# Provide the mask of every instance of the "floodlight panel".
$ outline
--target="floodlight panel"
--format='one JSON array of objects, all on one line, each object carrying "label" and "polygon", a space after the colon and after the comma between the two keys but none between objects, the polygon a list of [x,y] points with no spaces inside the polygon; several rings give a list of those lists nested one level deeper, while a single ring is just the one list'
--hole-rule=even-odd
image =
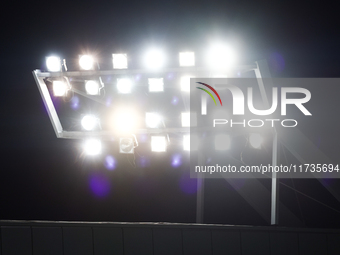
[{"label": "floodlight panel", "polygon": [[84,146],[84,152],[88,155],[92,156],[101,154],[102,148],[102,144],[100,140],[96,139],[89,139],[85,141]]},{"label": "floodlight panel", "polygon": [[223,134],[219,134],[215,136],[215,150],[220,150],[224,151],[225,150],[229,150],[231,145],[230,136],[228,135]]},{"label": "floodlight panel", "polygon": [[132,138],[120,138],[119,149],[120,153],[127,154],[133,154],[134,152],[134,142]]},{"label": "floodlight panel", "polygon": [[116,69],[127,69],[128,67],[127,54],[112,54],[113,68]]},{"label": "floodlight panel", "polygon": [[149,92],[160,92],[164,91],[164,83],[163,78],[148,78]]},{"label": "floodlight panel", "polygon": [[95,116],[91,115],[86,115],[82,118],[81,123],[81,124],[83,128],[84,129],[88,131],[90,131],[94,129],[97,125],[98,124],[98,120]]},{"label": "floodlight panel", "polygon": [[94,65],[94,60],[92,56],[90,55],[81,55],[79,59],[79,64],[81,69],[86,70],[92,70]]},{"label": "floodlight panel", "polygon": [[131,79],[127,78],[120,78],[122,79],[117,79],[117,86],[118,92],[122,94],[126,94],[131,93],[132,86],[132,82]]},{"label": "floodlight panel", "polygon": [[58,97],[65,96],[67,92],[67,84],[63,81],[53,81],[53,90],[54,96]]},{"label": "floodlight panel", "polygon": [[194,66],[195,64],[195,56],[194,52],[180,52],[179,54],[179,58],[180,66]]},{"label": "floodlight panel", "polygon": [[48,71],[53,72],[60,72],[61,70],[61,61],[59,57],[55,56],[48,56],[50,57],[46,57],[46,66],[48,70]]},{"label": "floodlight panel", "polygon": [[166,137],[164,136],[152,136],[151,139],[151,150],[155,152],[165,152],[166,150]]},{"label": "floodlight panel", "polygon": [[121,134],[128,134],[132,132],[136,128],[137,124],[137,117],[138,117],[135,111],[131,109],[121,108],[119,109],[118,109],[114,115],[113,121],[112,122],[112,126],[115,131]]},{"label": "floodlight panel", "polygon": [[94,80],[87,80],[89,81],[85,81],[85,89],[87,94],[92,95],[99,95],[100,93],[100,86],[98,81]]},{"label": "floodlight panel", "polygon": [[181,91],[188,92],[190,92],[190,78],[194,78],[193,77],[188,75],[185,75],[180,78],[180,83]]},{"label": "floodlight panel", "polygon": [[196,151],[198,148],[198,137],[195,135],[191,135],[187,134],[189,135],[183,135],[183,150],[186,151]]},{"label": "floodlight panel", "polygon": [[157,49],[150,49],[145,55],[145,61],[144,59],[145,64],[148,69],[159,69],[163,67],[165,63],[165,58],[164,54],[161,50]]},{"label": "floodlight panel", "polygon": [[215,43],[217,44],[212,45],[209,52],[208,53],[208,61],[207,61],[210,67],[217,69],[221,69],[229,67],[233,64],[235,63],[235,53],[233,49],[232,48],[225,44],[219,43]]},{"label": "floodlight panel", "polygon": [[263,137],[259,134],[255,133],[251,133],[249,137],[249,141],[251,146],[256,149],[260,149],[262,145],[263,141]]},{"label": "floodlight panel", "polygon": [[151,112],[147,112],[146,114],[145,123],[146,121],[146,126],[151,128],[155,128],[159,127],[162,121],[162,117],[157,113]]},{"label": "floodlight panel", "polygon": [[197,116],[195,112],[182,112],[181,115],[181,123],[182,127],[192,127],[197,126]]}]

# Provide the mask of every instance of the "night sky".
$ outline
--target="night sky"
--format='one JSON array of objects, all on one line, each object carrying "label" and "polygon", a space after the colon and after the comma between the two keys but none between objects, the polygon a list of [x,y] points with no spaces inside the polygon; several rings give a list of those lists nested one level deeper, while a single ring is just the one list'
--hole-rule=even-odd
[{"label": "night sky", "polygon": [[[181,50],[193,50],[199,55],[203,53],[209,43],[216,39],[223,40],[234,46],[237,51],[239,63],[246,64],[262,59],[267,59],[273,77],[340,77],[340,37],[337,5],[335,1],[314,3],[310,2],[289,4],[285,1],[261,1],[257,2],[235,1],[74,1],[36,2],[30,1],[3,1],[2,6],[1,27],[1,61],[2,83],[0,106],[1,127],[0,208],[0,219],[43,220],[123,221],[176,222],[195,222],[196,197],[195,182],[188,177],[188,158],[175,149],[170,149],[167,153],[155,156],[148,154],[143,160],[136,154],[137,167],[133,168],[133,156],[119,155],[113,150],[114,162],[83,157],[78,141],[57,139],[32,75],[34,69],[44,69],[45,56],[57,54],[74,62],[82,52],[95,52],[103,61],[100,66],[111,68],[110,61],[112,52],[124,52],[129,53],[131,65],[137,67],[143,51],[150,46],[159,46],[176,55]],[[302,221],[298,226],[339,228],[340,204],[318,180],[293,180],[285,179],[280,187],[280,200]],[[238,191],[222,179],[206,180],[204,223],[269,225],[240,195]],[[239,189],[252,187],[252,180],[239,180]],[[340,180],[323,180],[324,184],[338,187]],[[259,180],[269,191],[271,180]],[[332,136],[335,140],[340,139],[335,126]],[[282,213],[282,225],[291,225]],[[174,162],[176,153],[181,163]],[[144,153],[142,145],[138,150],[140,154]],[[102,188],[95,192],[94,185]]]}]

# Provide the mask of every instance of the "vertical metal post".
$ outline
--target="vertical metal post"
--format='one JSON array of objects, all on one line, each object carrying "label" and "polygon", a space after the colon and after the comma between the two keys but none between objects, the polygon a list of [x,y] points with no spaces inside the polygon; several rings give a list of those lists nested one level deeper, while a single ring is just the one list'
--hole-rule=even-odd
[{"label": "vertical metal post", "polygon": [[[271,225],[278,225],[278,212],[279,214],[278,205],[279,205],[278,201],[279,195],[278,178],[278,174],[274,171],[272,173],[272,180],[271,201]],[[277,166],[278,158],[278,136],[276,131],[274,128],[273,133],[273,138],[272,159],[272,166],[274,170],[276,166]]]},{"label": "vertical metal post", "polygon": [[[267,98],[263,81],[263,78],[271,78],[270,72],[266,60],[256,62],[258,68],[254,69],[256,78],[257,78],[261,96],[264,104],[268,109],[269,103]],[[278,173],[272,172],[272,179],[271,202],[271,225],[278,225],[278,216],[279,194],[278,177]],[[278,136],[275,127],[273,129],[273,137],[272,160],[272,165],[274,169],[277,166],[278,158]],[[266,84],[269,85],[272,87],[272,84]]]},{"label": "vertical metal post", "polygon": [[[197,177],[197,197],[196,206],[196,223],[203,223],[204,209],[204,174],[200,173]],[[198,154],[198,165],[200,166],[204,166],[205,164],[204,156],[200,151]]]}]

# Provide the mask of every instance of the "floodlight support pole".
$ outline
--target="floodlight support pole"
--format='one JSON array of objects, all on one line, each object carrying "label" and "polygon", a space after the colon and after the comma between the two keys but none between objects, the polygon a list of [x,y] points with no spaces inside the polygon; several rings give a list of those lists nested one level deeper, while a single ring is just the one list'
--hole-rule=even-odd
[{"label": "floodlight support pole", "polygon": [[[256,61],[257,68],[254,69],[263,102],[267,109],[269,105],[268,99],[266,95],[265,87],[263,82],[263,78],[267,78],[271,78],[270,71],[266,60]],[[278,174],[273,170],[272,177],[271,202],[271,225],[278,225],[278,217],[279,209],[278,211],[279,199],[279,195]],[[273,130],[272,157],[272,166],[274,170],[277,166],[278,158],[278,135],[276,130],[274,126]],[[268,79],[269,81],[271,83],[271,79]],[[272,84],[267,84],[271,86],[272,88]]]},{"label": "floodlight support pole", "polygon": [[[272,181],[271,202],[271,225],[278,225],[279,213],[278,207],[279,203],[279,191],[278,174],[274,171],[273,170],[272,177]],[[272,165],[274,170],[277,165],[278,157],[278,135],[276,131],[277,130],[273,130],[273,137],[272,158]]]}]

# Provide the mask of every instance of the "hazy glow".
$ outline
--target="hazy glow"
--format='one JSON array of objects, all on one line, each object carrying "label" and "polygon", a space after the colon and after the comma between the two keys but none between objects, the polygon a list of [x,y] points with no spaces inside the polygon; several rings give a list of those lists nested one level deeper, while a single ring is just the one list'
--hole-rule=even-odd
[{"label": "hazy glow", "polygon": [[177,105],[179,101],[178,97],[174,96],[173,97],[171,101],[171,102],[173,105]]},{"label": "hazy glow", "polygon": [[182,76],[180,80],[181,91],[190,92],[190,78],[193,78],[189,76]]},{"label": "hazy glow", "polygon": [[84,146],[84,152],[88,155],[92,156],[101,154],[102,149],[102,145],[100,140],[96,139],[89,139],[85,141]]},{"label": "hazy glow", "polygon": [[208,63],[210,67],[220,69],[226,68],[231,66],[231,65],[235,63],[235,53],[229,46],[224,44],[219,43],[214,45],[213,45],[208,53]]},{"label": "hazy glow", "polygon": [[152,69],[159,69],[163,67],[165,62],[165,57],[163,52],[157,49],[151,49],[153,50],[149,50],[145,55],[145,59],[144,61],[147,68]]},{"label": "hazy glow", "polygon": [[110,183],[109,178],[102,174],[97,173],[91,175],[89,181],[90,188],[93,193],[98,197],[102,198],[108,195],[110,191],[111,187]]},{"label": "hazy glow", "polygon": [[131,80],[128,78],[121,78],[123,79],[118,79],[117,84],[117,88],[119,92],[119,93],[126,94],[131,92],[132,84]]},{"label": "hazy glow", "polygon": [[172,167],[179,167],[182,163],[182,156],[180,154],[176,154],[172,156],[172,159],[171,163]]},{"label": "hazy glow", "polygon": [[89,131],[94,129],[98,123],[98,119],[95,116],[91,115],[86,115],[82,118],[81,123],[82,127],[86,130]]},{"label": "hazy glow", "polygon": [[85,89],[87,93],[87,94],[92,95],[99,95],[100,93],[100,89],[99,91],[100,87],[99,82],[94,80],[90,80],[86,81],[85,85]]},{"label": "hazy glow", "polygon": [[113,127],[115,130],[116,131],[120,133],[130,133],[136,128],[137,120],[137,116],[135,112],[131,109],[121,108],[115,113],[113,121]]},{"label": "hazy glow", "polygon": [[255,133],[251,133],[249,137],[249,141],[251,146],[256,149],[260,149],[263,142],[263,137],[259,134]]},{"label": "hazy glow", "polygon": [[116,69],[127,69],[128,65],[127,58],[127,54],[112,54],[113,60],[113,68]]},{"label": "hazy glow", "polygon": [[159,114],[155,113],[146,113],[146,117],[145,120],[147,127],[154,128],[159,127],[160,123],[161,125],[162,118]]},{"label": "hazy glow", "polygon": [[75,110],[79,108],[79,97],[77,96],[73,96],[70,102],[71,103],[71,107]]},{"label": "hazy glow", "polygon": [[59,96],[57,97],[64,96],[66,94],[67,90],[67,84],[65,82],[61,81],[53,81],[53,90],[54,96]]},{"label": "hazy glow", "polygon": [[57,72],[61,71],[61,61],[59,57],[55,56],[49,56],[51,57],[46,57],[46,66],[48,70],[48,71],[53,72]]},{"label": "hazy glow", "polygon": [[81,69],[85,70],[89,70],[93,69],[94,61],[92,56],[90,55],[84,55],[80,56],[79,60],[79,64],[81,68]]},{"label": "hazy glow", "polygon": [[165,152],[166,150],[166,137],[164,136],[152,136],[151,139],[151,150],[155,152]]},{"label": "hazy glow", "polygon": [[105,160],[105,164],[104,162],[106,168],[109,170],[114,170],[116,167],[116,161],[114,157],[110,155],[106,156]]},{"label": "hazy glow", "polygon": [[215,136],[215,150],[229,150],[231,145],[230,136],[228,135],[220,134]]},{"label": "hazy glow", "polygon": [[194,66],[195,64],[195,56],[194,52],[180,52],[179,54],[179,58],[180,66]]},{"label": "hazy glow", "polygon": [[159,92],[164,91],[164,85],[163,78],[149,78],[148,80],[149,88],[149,92]]}]

